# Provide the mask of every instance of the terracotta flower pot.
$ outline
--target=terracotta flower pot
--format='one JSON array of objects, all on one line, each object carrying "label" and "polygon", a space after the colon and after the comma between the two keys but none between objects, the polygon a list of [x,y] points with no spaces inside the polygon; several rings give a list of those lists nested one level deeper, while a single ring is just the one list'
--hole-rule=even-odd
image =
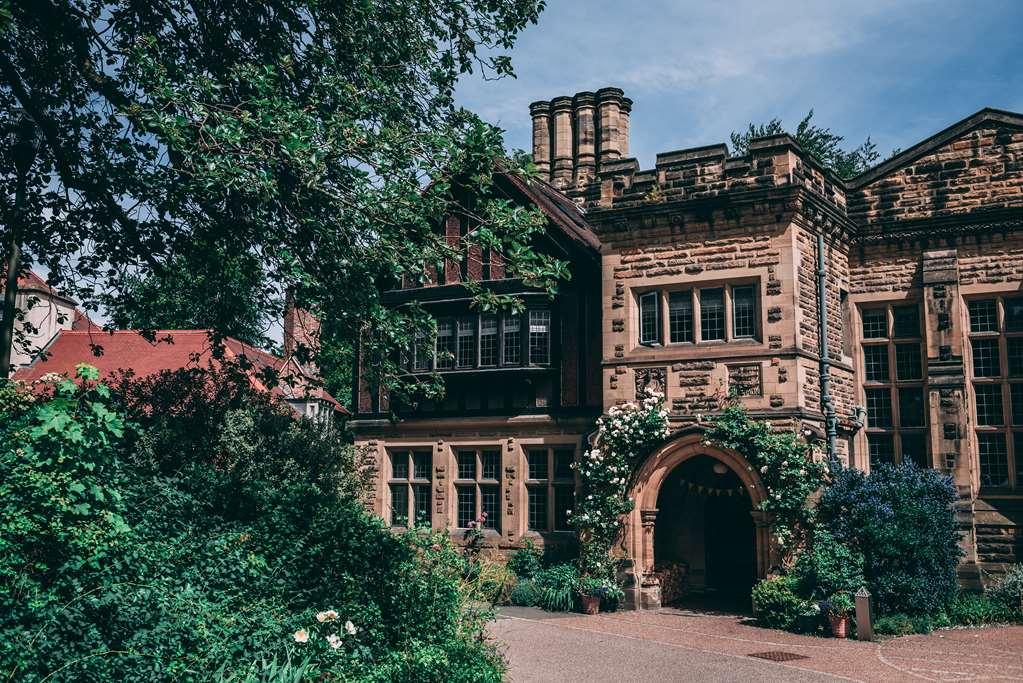
[{"label": "terracotta flower pot", "polygon": [[599,613],[600,609],[601,598],[598,596],[582,595],[581,598],[583,613],[589,615],[594,615]]},{"label": "terracotta flower pot", "polygon": [[848,638],[848,629],[850,618],[848,615],[841,615],[829,614],[828,617],[830,624],[833,637],[838,638]]}]

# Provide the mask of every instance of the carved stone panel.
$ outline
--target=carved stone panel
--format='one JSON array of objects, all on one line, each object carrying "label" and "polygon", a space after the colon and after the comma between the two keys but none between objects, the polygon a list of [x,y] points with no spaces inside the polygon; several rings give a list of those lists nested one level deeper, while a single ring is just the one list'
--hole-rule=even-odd
[{"label": "carved stone panel", "polygon": [[667,369],[659,367],[657,368],[639,368],[634,371],[636,392],[636,399],[642,399],[650,392],[655,392],[664,395],[666,386]]},{"label": "carved stone panel", "polygon": [[729,394],[740,397],[758,397],[763,395],[761,366],[758,362],[753,364],[727,365]]}]

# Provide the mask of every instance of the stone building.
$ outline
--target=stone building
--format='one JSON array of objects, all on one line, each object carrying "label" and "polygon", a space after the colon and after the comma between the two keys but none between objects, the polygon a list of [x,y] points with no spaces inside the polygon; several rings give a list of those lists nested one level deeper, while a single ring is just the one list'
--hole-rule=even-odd
[{"label": "stone building", "polygon": [[[724,144],[660,153],[653,169],[641,170],[629,153],[631,101],[616,88],[531,104],[534,161],[545,181],[503,178],[519,201],[537,204],[550,219],[543,249],[556,249],[572,261],[573,280],[552,302],[505,278],[497,255],[468,254],[465,267],[449,263],[440,283],[386,293],[393,303],[419,299],[439,316],[438,348],[454,350],[453,367],[437,367],[446,377],[449,397],[442,406],[394,407],[362,382],[353,426],[358,442],[374,449],[380,469],[373,508],[396,525],[416,513],[437,527],[460,528],[479,512],[488,511],[488,533],[500,547],[571,542],[563,521],[575,478],[566,463],[582,454],[597,414],[650,388],[665,392],[675,437],[638,467],[631,493],[638,505],[628,520],[624,552],[632,562],[635,601],[657,604],[659,579],[681,573],[688,588],[743,593],[778,561],[764,519],[755,509],[765,489],[743,455],[702,445],[700,417],[720,409],[724,396],[735,396],[755,417],[832,436],[840,459],[857,468],[909,460],[951,473],[961,495],[956,510],[963,534],[962,582],[976,586],[1023,556],[1023,160],[1023,115],[986,109],[928,138],[851,181],[837,178],[784,134],[756,139],[745,157],[732,157]],[[461,277],[490,281],[492,287],[523,293],[529,313],[511,321],[470,315]],[[409,371],[433,370],[432,348]],[[460,218],[451,216],[445,230],[457,241]]]}]

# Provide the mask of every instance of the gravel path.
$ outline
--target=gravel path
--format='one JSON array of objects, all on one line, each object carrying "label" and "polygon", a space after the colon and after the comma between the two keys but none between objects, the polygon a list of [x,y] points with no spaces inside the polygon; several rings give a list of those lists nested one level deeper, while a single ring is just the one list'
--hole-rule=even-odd
[{"label": "gravel path", "polygon": [[[591,683],[665,681],[921,681],[1023,680],[1023,627],[952,630],[869,643],[802,636],[754,627],[741,617],[668,610],[653,612],[623,612],[594,616],[546,613],[536,609],[505,607],[490,631],[502,643],[510,665],[509,680],[515,683],[551,681]],[[770,661],[750,655],[772,653],[786,661]]]}]

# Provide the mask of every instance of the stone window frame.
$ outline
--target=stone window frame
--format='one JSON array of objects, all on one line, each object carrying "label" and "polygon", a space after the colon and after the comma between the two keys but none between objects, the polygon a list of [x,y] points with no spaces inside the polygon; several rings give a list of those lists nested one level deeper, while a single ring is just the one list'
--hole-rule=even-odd
[{"label": "stone window frame", "polygon": [[[455,528],[464,530],[468,527],[462,522],[479,518],[482,512],[487,511],[489,515],[483,527],[489,532],[500,533],[503,527],[501,510],[502,460],[502,450],[499,443],[472,445],[465,444],[453,445],[451,449],[453,460],[452,475],[452,484]],[[460,507],[463,492],[471,492],[473,509],[468,520],[463,520]],[[486,477],[485,455],[496,455],[496,477]],[[474,470],[471,477],[463,476],[462,467],[463,455],[471,454]],[[492,508],[487,510],[486,495],[492,495],[494,504]]]},{"label": "stone window frame", "polygon": [[[881,457],[895,464],[902,464],[907,442],[922,445],[924,451],[917,463],[933,467],[933,457],[930,446],[927,402],[926,355],[924,348],[922,300],[911,298],[895,301],[865,301],[858,304],[860,380],[860,390],[864,405],[868,406],[869,397],[887,398],[888,424],[873,426],[868,418],[864,429],[867,447],[866,458],[868,467],[874,466]],[[902,377],[898,360],[900,349],[904,350],[914,344],[919,351],[920,368],[916,376]],[[885,348],[886,376],[882,379],[867,379],[866,366],[869,349]],[[920,393],[922,420],[920,424],[903,424],[903,396],[909,396],[911,391]],[[915,308],[917,324],[916,335],[896,335],[898,315],[897,310]],[[873,331],[882,318],[881,312],[883,317],[884,334],[866,334],[868,321]]]},{"label": "stone window frame", "polygon": [[[648,287],[639,287],[634,289],[636,332],[636,347],[696,347],[748,342],[762,343],[764,326],[762,318],[764,307],[764,293],[761,277],[745,277],[725,280],[693,281]],[[706,290],[722,290],[724,309],[724,334],[722,339],[703,340],[702,336],[701,293]],[[691,341],[671,341],[670,306],[672,293],[676,295],[690,293]],[[753,311],[754,334],[737,336],[734,333],[735,322],[734,289],[753,287]],[[656,336],[645,339],[643,331],[643,315],[646,302],[655,301]]]},{"label": "stone window frame", "polygon": [[[436,319],[437,328],[449,330],[451,334],[443,335],[446,342],[441,343],[439,334],[434,338],[432,352],[424,352],[419,346],[424,338],[418,334],[411,350],[404,359],[405,370],[411,374],[420,374],[432,372],[450,373],[483,370],[494,370],[524,367],[549,368],[555,364],[555,333],[557,329],[555,311],[549,306],[530,306],[518,313],[487,313],[441,316]],[[530,330],[530,314],[539,312],[547,315],[547,333],[546,362],[535,362],[530,350],[531,335]],[[494,343],[496,350],[496,363],[483,363],[483,319],[496,320],[497,325]],[[463,333],[465,321],[471,321],[473,342],[471,350],[472,362],[468,364],[460,363],[461,340],[469,336]],[[518,327],[517,362],[506,362],[506,335],[514,335],[514,328]],[[440,355],[442,345],[452,357],[441,360]],[[508,326],[513,321],[515,327]]]},{"label": "stone window frame", "polygon": [[[431,514],[433,476],[433,445],[391,447],[386,449],[387,485],[387,502],[388,522],[391,527],[408,528],[408,515],[410,510],[417,510],[421,502],[425,499],[425,520],[417,518],[416,522],[432,526]],[[399,506],[404,512],[403,517],[396,516],[396,493],[399,489],[404,497],[404,504]],[[425,460],[425,476],[421,476],[422,468],[416,466]],[[403,468],[396,467],[400,458]],[[425,497],[417,496],[425,491]],[[417,461],[417,456],[425,456]]]},{"label": "stone window frame", "polygon": [[[575,506],[574,500],[578,485],[577,471],[572,468],[570,476],[565,476],[565,471],[558,469],[558,454],[567,454],[570,462],[574,463],[578,461],[578,448],[573,444],[525,444],[522,450],[524,461],[522,470],[525,487],[525,526],[527,533],[538,534],[555,534],[573,533],[572,528],[565,522],[559,523],[558,495],[564,496],[566,491],[570,492],[571,505]],[[535,528],[532,520],[531,509],[532,494],[543,492],[545,521],[542,529]],[[532,477],[534,473],[530,466],[531,455],[544,453],[546,477]]]},{"label": "stone window frame", "polygon": [[[1010,346],[1017,347],[1023,344],[1023,295],[1017,292],[989,292],[964,296],[968,340],[965,367],[968,376],[970,413],[976,435],[978,476],[981,489],[988,491],[1023,491],[1023,406],[1016,405],[1023,399],[1023,368],[1010,362]],[[988,391],[997,386],[1001,399],[1001,424],[981,424],[981,417],[991,417],[981,414],[978,396],[982,386]],[[993,341],[997,347],[998,373],[977,375],[975,369],[974,342],[985,342],[988,348]],[[988,443],[995,446],[996,456],[1004,456],[1004,460],[992,468],[984,457],[988,451]],[[1005,479],[993,480],[990,475],[1005,472]],[[994,316],[991,321],[992,303]],[[1012,308],[1016,309],[1015,316],[1011,312]]]}]

